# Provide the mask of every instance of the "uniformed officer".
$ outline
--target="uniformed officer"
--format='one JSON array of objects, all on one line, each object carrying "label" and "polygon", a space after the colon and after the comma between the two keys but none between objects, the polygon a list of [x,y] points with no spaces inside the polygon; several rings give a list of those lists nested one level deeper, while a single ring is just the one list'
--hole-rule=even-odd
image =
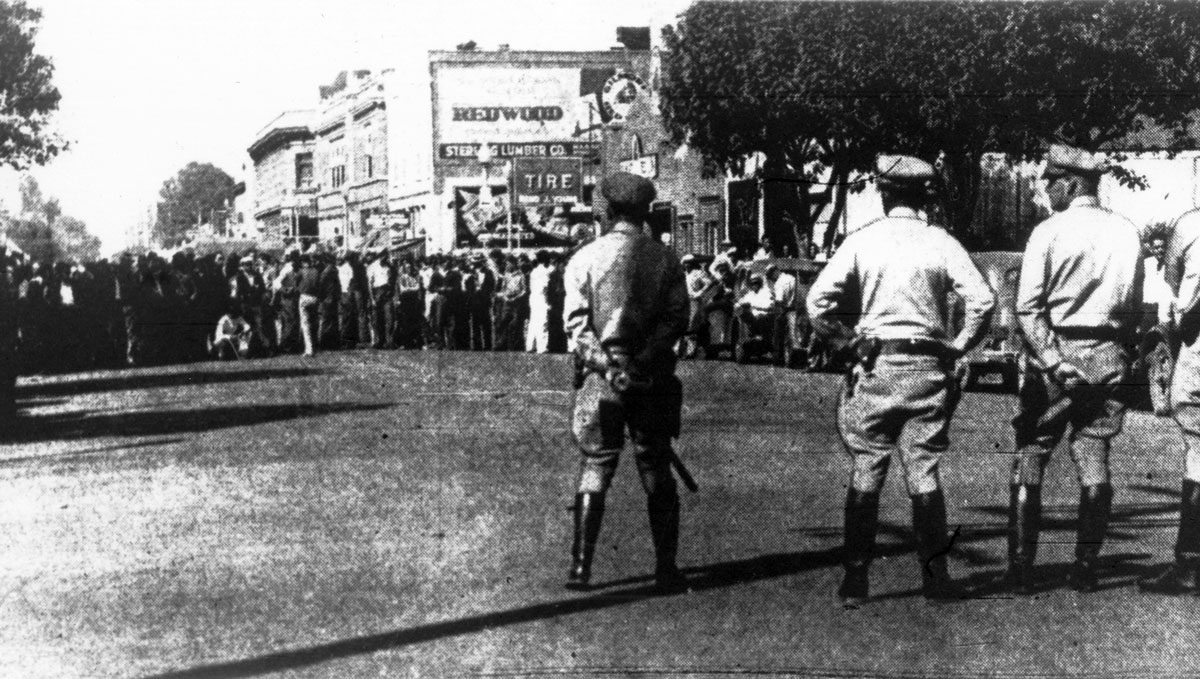
[{"label": "uniformed officer", "polygon": [[[1144,591],[1171,594],[1200,594],[1200,447],[1200,336],[1200,214],[1198,210],[1186,213],[1169,226],[1166,232],[1163,260],[1165,278],[1175,302],[1180,347],[1171,379],[1170,396],[1173,417],[1182,431],[1185,447],[1185,465],[1180,504],[1180,521],[1174,551],[1175,562],[1156,577],[1139,580],[1139,586]],[[1165,306],[1170,300],[1161,300]]]},{"label": "uniformed officer", "polygon": [[566,586],[573,589],[589,588],[593,553],[601,527],[605,500],[627,432],[633,445],[639,474],[647,496],[648,515],[656,557],[656,586],[665,593],[683,590],[687,584],[676,566],[680,505],[672,472],[671,439],[679,434],[683,387],[674,375],[676,359],[673,349],[688,327],[688,301],[684,274],[678,258],[668,248],[648,235],[643,228],[656,192],[650,180],[627,173],[615,173],[604,180],[600,189],[606,200],[611,231],[576,252],[565,271],[564,319],[577,367],[572,420],[573,435],[583,455],[576,499],[572,562]]},{"label": "uniformed officer", "polygon": [[[958,597],[945,561],[948,548],[946,506],[938,475],[939,458],[949,445],[948,428],[958,399],[953,363],[981,339],[994,305],[994,295],[962,246],[942,228],[931,224],[921,213],[931,199],[935,168],[920,159],[904,156],[881,156],[876,162],[877,183],[886,216],[855,232],[845,240],[813,285],[806,300],[816,330],[832,341],[845,343],[851,336],[849,325],[855,324],[851,345],[857,360],[848,378],[838,411],[841,434],[852,463],[844,517],[844,578],[837,593],[846,607],[858,607],[869,595],[868,572],[876,535],[880,495],[893,453],[898,453],[910,497],[925,598],[936,600]],[[956,335],[947,324],[950,291],[956,292],[965,302],[964,326]]]},{"label": "uniformed officer", "polygon": [[1125,408],[1116,391],[1127,378],[1129,359],[1124,343],[1132,339],[1140,317],[1143,268],[1138,230],[1128,220],[1098,205],[1098,184],[1107,167],[1100,158],[1076,148],[1056,144],[1049,149],[1045,176],[1051,208],[1057,213],[1034,228],[1024,254],[1015,308],[1028,354],[1026,378],[1019,395],[1019,412],[1013,422],[1016,448],[1010,491],[1008,546],[1009,566],[1000,583],[1003,588],[1020,595],[1032,592],[1032,573],[1041,521],[1041,488],[1043,471],[1051,453],[1070,426],[1069,444],[1081,485],[1075,562],[1067,582],[1072,589],[1087,592],[1097,588],[1096,564],[1109,521],[1112,498],[1108,460],[1111,440],[1122,428]]}]

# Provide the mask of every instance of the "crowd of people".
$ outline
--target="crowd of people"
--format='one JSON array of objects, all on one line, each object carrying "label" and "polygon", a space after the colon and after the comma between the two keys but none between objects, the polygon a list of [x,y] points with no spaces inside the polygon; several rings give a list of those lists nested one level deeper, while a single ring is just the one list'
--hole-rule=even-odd
[{"label": "crowd of people", "polygon": [[9,257],[5,316],[14,319],[17,373],[30,374],[196,361],[210,358],[237,359],[348,348],[559,352],[567,350],[561,317],[564,257],[547,251],[515,255],[495,251],[467,256],[392,257],[387,251],[289,252],[281,257],[256,252],[228,256],[218,253],[202,256],[183,250],[167,259],[152,252],[137,256],[122,255],[114,262],[31,262],[18,255]]}]

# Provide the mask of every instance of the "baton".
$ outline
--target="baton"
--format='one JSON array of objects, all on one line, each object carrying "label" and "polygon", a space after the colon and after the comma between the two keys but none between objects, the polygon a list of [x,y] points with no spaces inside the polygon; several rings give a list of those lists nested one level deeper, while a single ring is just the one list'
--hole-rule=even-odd
[{"label": "baton", "polygon": [[693,493],[698,493],[699,486],[687,468],[672,447],[668,446],[669,459],[672,466],[687,489]]}]

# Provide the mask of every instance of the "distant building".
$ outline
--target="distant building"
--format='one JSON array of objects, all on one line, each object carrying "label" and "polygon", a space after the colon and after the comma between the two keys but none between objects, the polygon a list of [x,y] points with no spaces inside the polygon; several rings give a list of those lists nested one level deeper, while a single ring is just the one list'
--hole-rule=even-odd
[{"label": "distant building", "polygon": [[316,240],[319,236],[317,213],[317,184],[314,167],[315,138],[311,127],[314,113],[310,111],[289,111],[280,115],[262,129],[248,149],[254,168],[253,220],[259,237],[295,242],[299,240]]},{"label": "distant building", "polygon": [[373,76],[369,70],[341,72],[333,83],[320,89],[321,99],[314,130],[316,139],[314,168],[319,188],[316,197],[320,237],[324,240],[343,240],[352,245],[358,244],[369,232],[385,225],[388,211],[388,119],[384,75]]}]

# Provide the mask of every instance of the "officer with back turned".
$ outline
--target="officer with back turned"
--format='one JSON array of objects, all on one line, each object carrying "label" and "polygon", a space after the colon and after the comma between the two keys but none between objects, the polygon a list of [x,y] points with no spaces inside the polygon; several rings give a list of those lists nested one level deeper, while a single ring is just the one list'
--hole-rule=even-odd
[{"label": "officer with back turned", "polygon": [[1165,237],[1162,259],[1165,281],[1170,293],[1159,304],[1170,308],[1173,299],[1177,320],[1176,329],[1180,346],[1171,377],[1170,398],[1173,416],[1183,435],[1185,456],[1180,503],[1180,519],[1172,564],[1155,576],[1141,579],[1138,584],[1143,591],[1163,594],[1184,595],[1200,593],[1200,210],[1193,210],[1181,216],[1160,235]]},{"label": "officer with back turned", "polygon": [[[843,441],[851,458],[851,475],[845,506],[844,577],[838,592],[844,606],[852,609],[865,601],[869,593],[868,573],[876,536],[880,496],[893,452],[899,455],[912,505],[912,517],[922,572],[922,592],[928,600],[954,599],[959,595],[949,576],[945,555],[949,550],[945,501],[938,474],[939,458],[949,445],[948,428],[958,399],[953,364],[981,339],[994,305],[994,295],[962,246],[943,229],[931,223],[921,214],[931,199],[935,168],[920,159],[904,156],[881,156],[876,163],[877,183],[886,216],[849,235],[810,289],[807,303],[815,329],[832,342],[849,342],[857,361],[847,379],[838,414]],[[963,328],[956,335],[947,325],[951,290],[963,298],[966,312]]]},{"label": "officer with back turned", "polygon": [[1128,378],[1129,358],[1125,343],[1133,338],[1140,317],[1143,264],[1138,230],[1130,221],[1098,205],[1098,185],[1107,167],[1098,157],[1075,148],[1055,144],[1049,150],[1044,178],[1053,215],[1033,230],[1023,258],[1015,309],[1029,356],[1026,378],[1019,395],[1019,412],[1013,422],[1016,448],[1010,491],[1008,550],[1009,566],[999,584],[1015,594],[1029,594],[1033,589],[1032,570],[1041,524],[1041,488],[1043,471],[1051,453],[1070,428],[1069,445],[1081,485],[1075,561],[1068,578],[1069,587],[1084,592],[1097,588],[1096,564],[1108,524],[1112,500],[1108,458],[1111,439],[1122,430],[1125,408],[1116,390]]},{"label": "officer with back turned", "polygon": [[676,566],[680,505],[672,470],[671,439],[679,434],[683,390],[675,375],[675,345],[688,329],[688,299],[683,271],[677,256],[643,230],[656,191],[649,180],[627,173],[616,173],[604,179],[600,190],[607,201],[611,231],[576,252],[565,271],[564,321],[577,366],[571,429],[582,455],[574,512],[575,519],[571,566],[566,587],[583,590],[590,586],[592,560],[603,517],[606,496],[628,431],[647,500],[648,515],[656,557],[656,586],[663,594],[684,590],[687,584]]}]

